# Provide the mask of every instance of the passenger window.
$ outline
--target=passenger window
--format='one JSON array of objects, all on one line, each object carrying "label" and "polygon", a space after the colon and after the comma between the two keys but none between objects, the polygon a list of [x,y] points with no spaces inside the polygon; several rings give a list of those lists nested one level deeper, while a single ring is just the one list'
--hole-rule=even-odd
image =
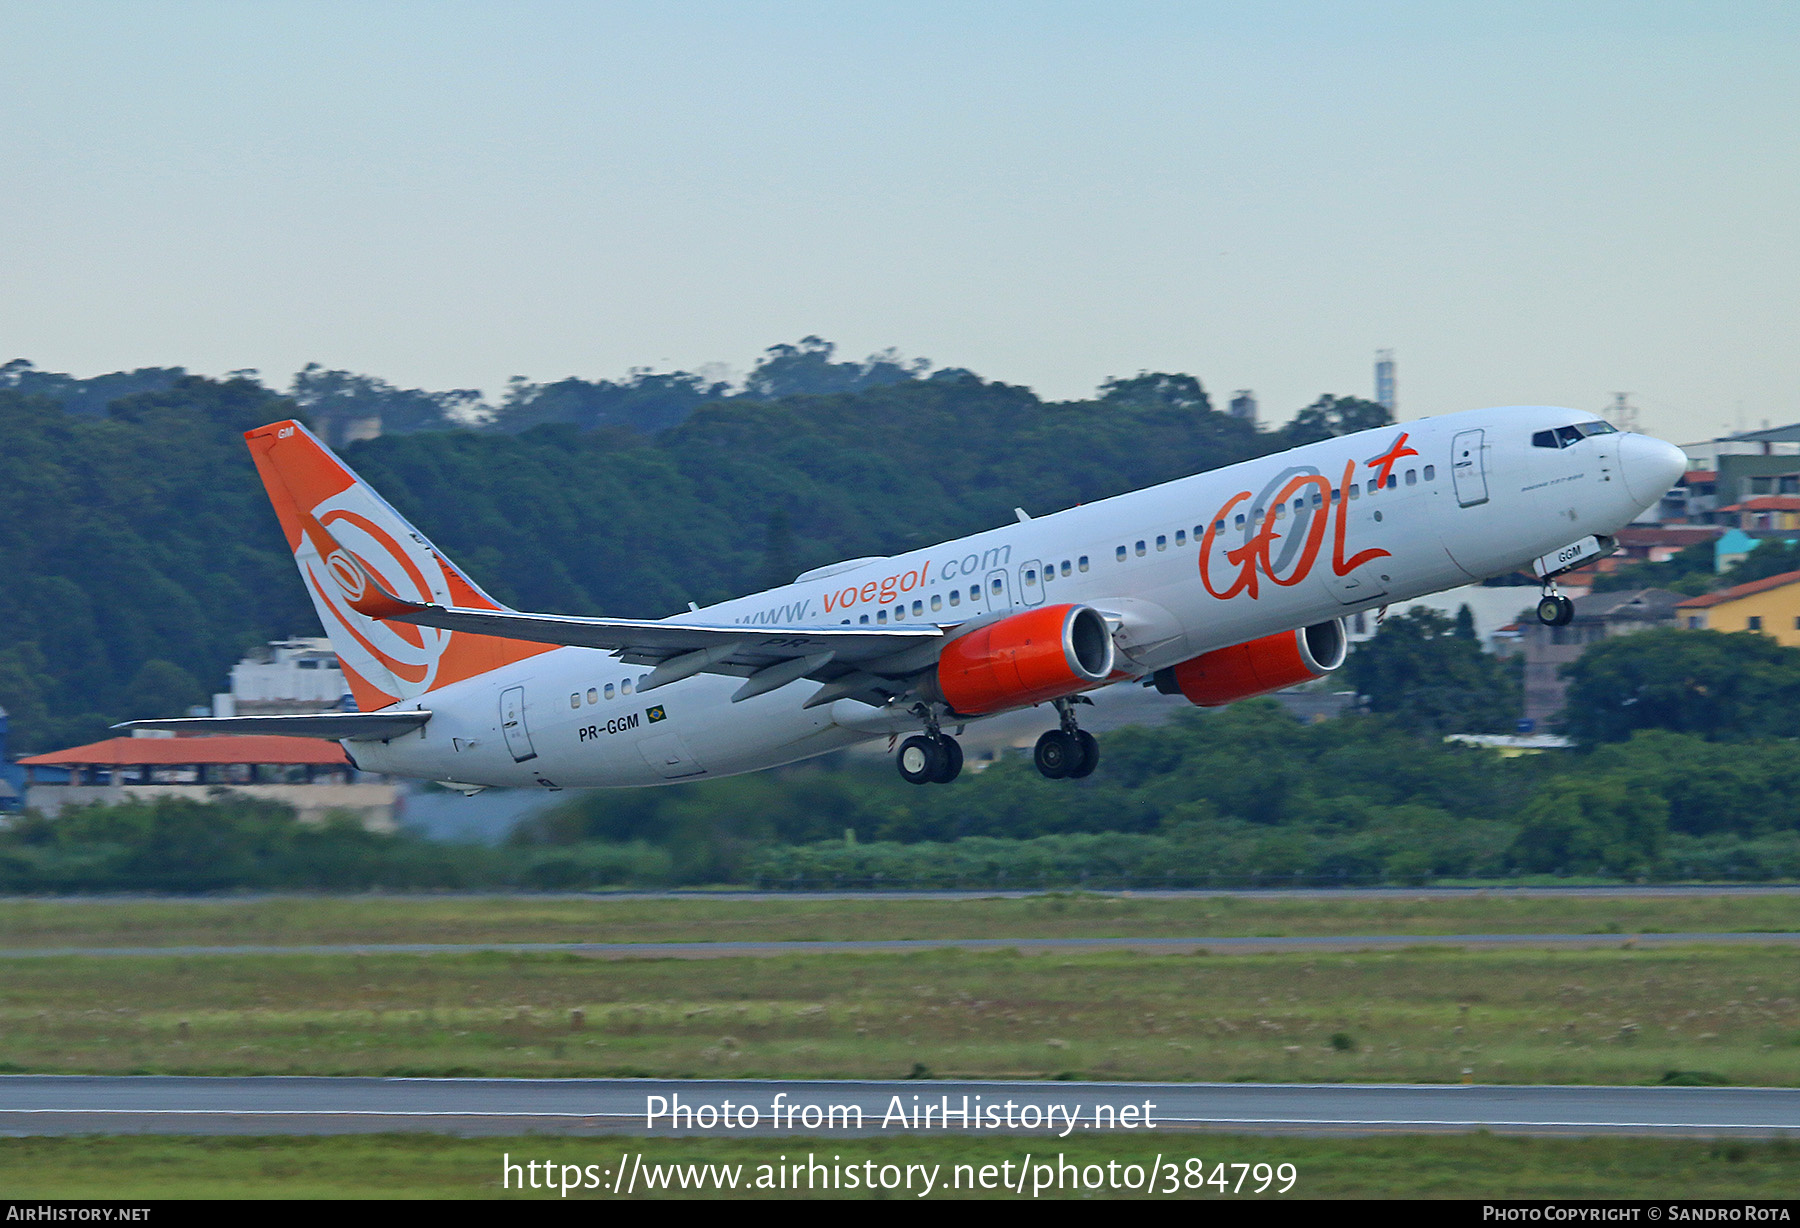
[{"label": "passenger window", "polygon": [[[1193,532],[1194,538],[1198,541],[1204,538],[1206,530],[1205,525],[1195,525]],[[1224,527],[1223,520],[1215,523],[1215,531],[1221,531]]]},{"label": "passenger window", "polygon": [[620,685],[620,691],[622,695],[630,695],[633,691],[633,685],[632,680],[628,678],[622,681]]},{"label": "passenger window", "polygon": [[1280,521],[1286,519],[1286,503],[1276,505],[1273,515],[1275,520]]},{"label": "passenger window", "polygon": [[591,705],[598,702],[598,690],[590,687],[586,693],[586,702]]},{"label": "passenger window", "polygon": [[1156,549],[1160,552],[1166,551],[1167,547],[1167,539],[1166,535],[1158,535],[1156,539]]},{"label": "passenger window", "polygon": [[1178,547],[1186,545],[1186,529],[1177,530],[1175,537],[1175,542]]},{"label": "passenger window", "polygon": [[886,624],[888,621],[888,611],[884,608],[877,612],[876,619],[878,624]]},{"label": "passenger window", "polygon": [[1243,513],[1239,513],[1235,516],[1234,523],[1234,527],[1243,528],[1246,522],[1246,518]]},{"label": "passenger window", "polygon": [[1060,566],[1061,574],[1065,578],[1070,576],[1072,570],[1070,560],[1063,560]]},{"label": "passenger window", "polygon": [[1004,591],[1004,581],[996,577],[991,584],[991,588],[994,594],[998,595]]},{"label": "passenger window", "polygon": [[1311,496],[1311,504],[1314,509],[1322,508],[1324,501],[1324,496],[1315,491]]},{"label": "passenger window", "polygon": [[869,624],[870,620],[869,615],[865,614],[859,617],[859,624],[864,625]]},{"label": "passenger window", "polygon": [[906,616],[906,608],[904,604],[894,606],[894,616],[896,621],[904,620]]},{"label": "passenger window", "polygon": [[1399,479],[1397,475],[1390,473],[1386,480],[1386,485],[1387,489],[1396,489],[1398,485]]},{"label": "passenger window", "polygon": [[1414,469],[1407,469],[1405,476],[1406,483],[1409,487],[1417,484],[1417,471]]},{"label": "passenger window", "polygon": [[960,605],[961,589],[952,589],[949,595],[949,603],[953,608]]},{"label": "passenger window", "polygon": [[1340,502],[1341,494],[1339,489],[1334,488],[1331,492],[1331,501],[1334,506]]},{"label": "passenger window", "polygon": [[1127,548],[1123,545],[1116,547],[1116,560],[1121,563],[1125,561],[1127,556]]},{"label": "passenger window", "polygon": [[1027,569],[1025,577],[1025,582],[1027,586],[1036,586],[1037,582],[1037,573],[1035,569]]},{"label": "passenger window", "polygon": [[1293,502],[1293,511],[1297,514],[1303,511],[1305,507],[1305,498],[1296,498]]},{"label": "passenger window", "polygon": [[604,695],[605,699],[610,700],[614,698],[615,692],[615,685],[610,683],[605,685],[604,690]]},{"label": "passenger window", "polygon": [[1138,557],[1144,557],[1147,552],[1146,542],[1140,538],[1135,544],[1135,552]]},{"label": "passenger window", "polygon": [[923,603],[916,599],[912,604],[912,613],[914,617],[921,617],[923,614]]},{"label": "passenger window", "polygon": [[1352,483],[1347,487],[1347,496],[1351,501],[1360,498],[1361,490],[1360,484]]},{"label": "passenger window", "polygon": [[931,608],[934,613],[942,610],[943,606],[941,595],[933,594],[930,600]]},{"label": "passenger window", "polygon": [[969,597],[971,601],[980,599],[980,591],[979,586],[971,586],[969,590]]},{"label": "passenger window", "polygon": [[581,697],[579,693],[571,694],[571,709],[579,708],[581,704]]},{"label": "passenger window", "polygon": [[1080,556],[1078,560],[1078,567],[1081,572],[1085,572],[1089,571],[1089,561],[1088,556]]},{"label": "passenger window", "polygon": [[1426,465],[1423,474],[1425,481],[1429,482],[1435,480],[1435,465]]}]

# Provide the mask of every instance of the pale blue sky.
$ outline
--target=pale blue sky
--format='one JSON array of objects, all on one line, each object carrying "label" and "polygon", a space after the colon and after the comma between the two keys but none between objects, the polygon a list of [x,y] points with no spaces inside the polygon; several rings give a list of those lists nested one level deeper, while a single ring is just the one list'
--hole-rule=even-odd
[{"label": "pale blue sky", "polygon": [[476,386],[497,397],[508,375],[614,377],[637,365],[749,364],[764,346],[817,332],[855,357],[887,344],[1065,398],[1141,369],[1191,371],[1217,395],[1252,386],[1273,419],[1327,391],[1368,396],[1374,348],[1397,349],[1403,416],[1522,401],[1603,408],[1613,390],[1635,392],[1646,427],[1681,440],[1800,414],[1800,4],[1107,4],[0,3],[0,354],[82,374],[140,365],[260,369],[276,384],[309,360],[432,388]]}]

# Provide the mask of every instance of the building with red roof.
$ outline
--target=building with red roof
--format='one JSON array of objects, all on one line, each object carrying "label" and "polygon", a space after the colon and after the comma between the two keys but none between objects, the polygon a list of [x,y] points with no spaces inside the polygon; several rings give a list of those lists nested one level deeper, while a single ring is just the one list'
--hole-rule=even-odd
[{"label": "building with red roof", "polygon": [[1769,635],[1785,646],[1800,646],[1800,571],[1790,571],[1681,601],[1675,609],[1681,626],[1695,630],[1748,631]]},{"label": "building with red roof", "polygon": [[[372,829],[393,828],[397,788],[382,778],[358,773],[338,743],[316,739],[273,735],[149,736],[115,738],[18,760],[26,772],[26,805],[52,817],[67,805],[169,796],[208,798],[221,788],[293,805],[301,821],[319,821],[332,811],[350,810]],[[54,769],[45,774],[68,780],[43,780],[37,769]]]}]

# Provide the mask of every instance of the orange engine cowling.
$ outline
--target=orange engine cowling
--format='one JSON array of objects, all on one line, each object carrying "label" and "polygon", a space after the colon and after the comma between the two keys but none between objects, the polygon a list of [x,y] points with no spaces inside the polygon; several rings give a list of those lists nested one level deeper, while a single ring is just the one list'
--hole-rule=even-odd
[{"label": "orange engine cowling", "polygon": [[1275,691],[1324,676],[1342,665],[1347,654],[1347,638],[1342,618],[1292,631],[1279,633],[1211,652],[1156,672],[1153,684],[1164,694],[1181,694],[1198,706],[1219,706],[1242,699]]},{"label": "orange engine cowling", "polygon": [[1103,615],[1090,606],[1063,603],[1017,613],[952,640],[940,653],[936,678],[942,698],[957,712],[976,716],[1070,695],[1105,681],[1113,670],[1114,646]]}]

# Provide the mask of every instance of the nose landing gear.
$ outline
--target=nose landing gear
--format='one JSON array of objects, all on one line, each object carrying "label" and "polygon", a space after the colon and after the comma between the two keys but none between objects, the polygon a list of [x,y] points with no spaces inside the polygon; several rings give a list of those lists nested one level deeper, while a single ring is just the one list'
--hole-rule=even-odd
[{"label": "nose landing gear", "polygon": [[1575,614],[1572,601],[1556,591],[1553,583],[1548,583],[1536,609],[1536,615],[1539,621],[1545,625],[1556,627],[1565,626],[1571,622]]},{"label": "nose landing gear", "polygon": [[1048,779],[1082,778],[1091,774],[1098,765],[1099,751],[1096,739],[1078,727],[1073,711],[1073,700],[1061,699],[1053,702],[1060,716],[1060,728],[1046,732],[1039,739],[1034,750],[1034,763],[1040,773]]}]

